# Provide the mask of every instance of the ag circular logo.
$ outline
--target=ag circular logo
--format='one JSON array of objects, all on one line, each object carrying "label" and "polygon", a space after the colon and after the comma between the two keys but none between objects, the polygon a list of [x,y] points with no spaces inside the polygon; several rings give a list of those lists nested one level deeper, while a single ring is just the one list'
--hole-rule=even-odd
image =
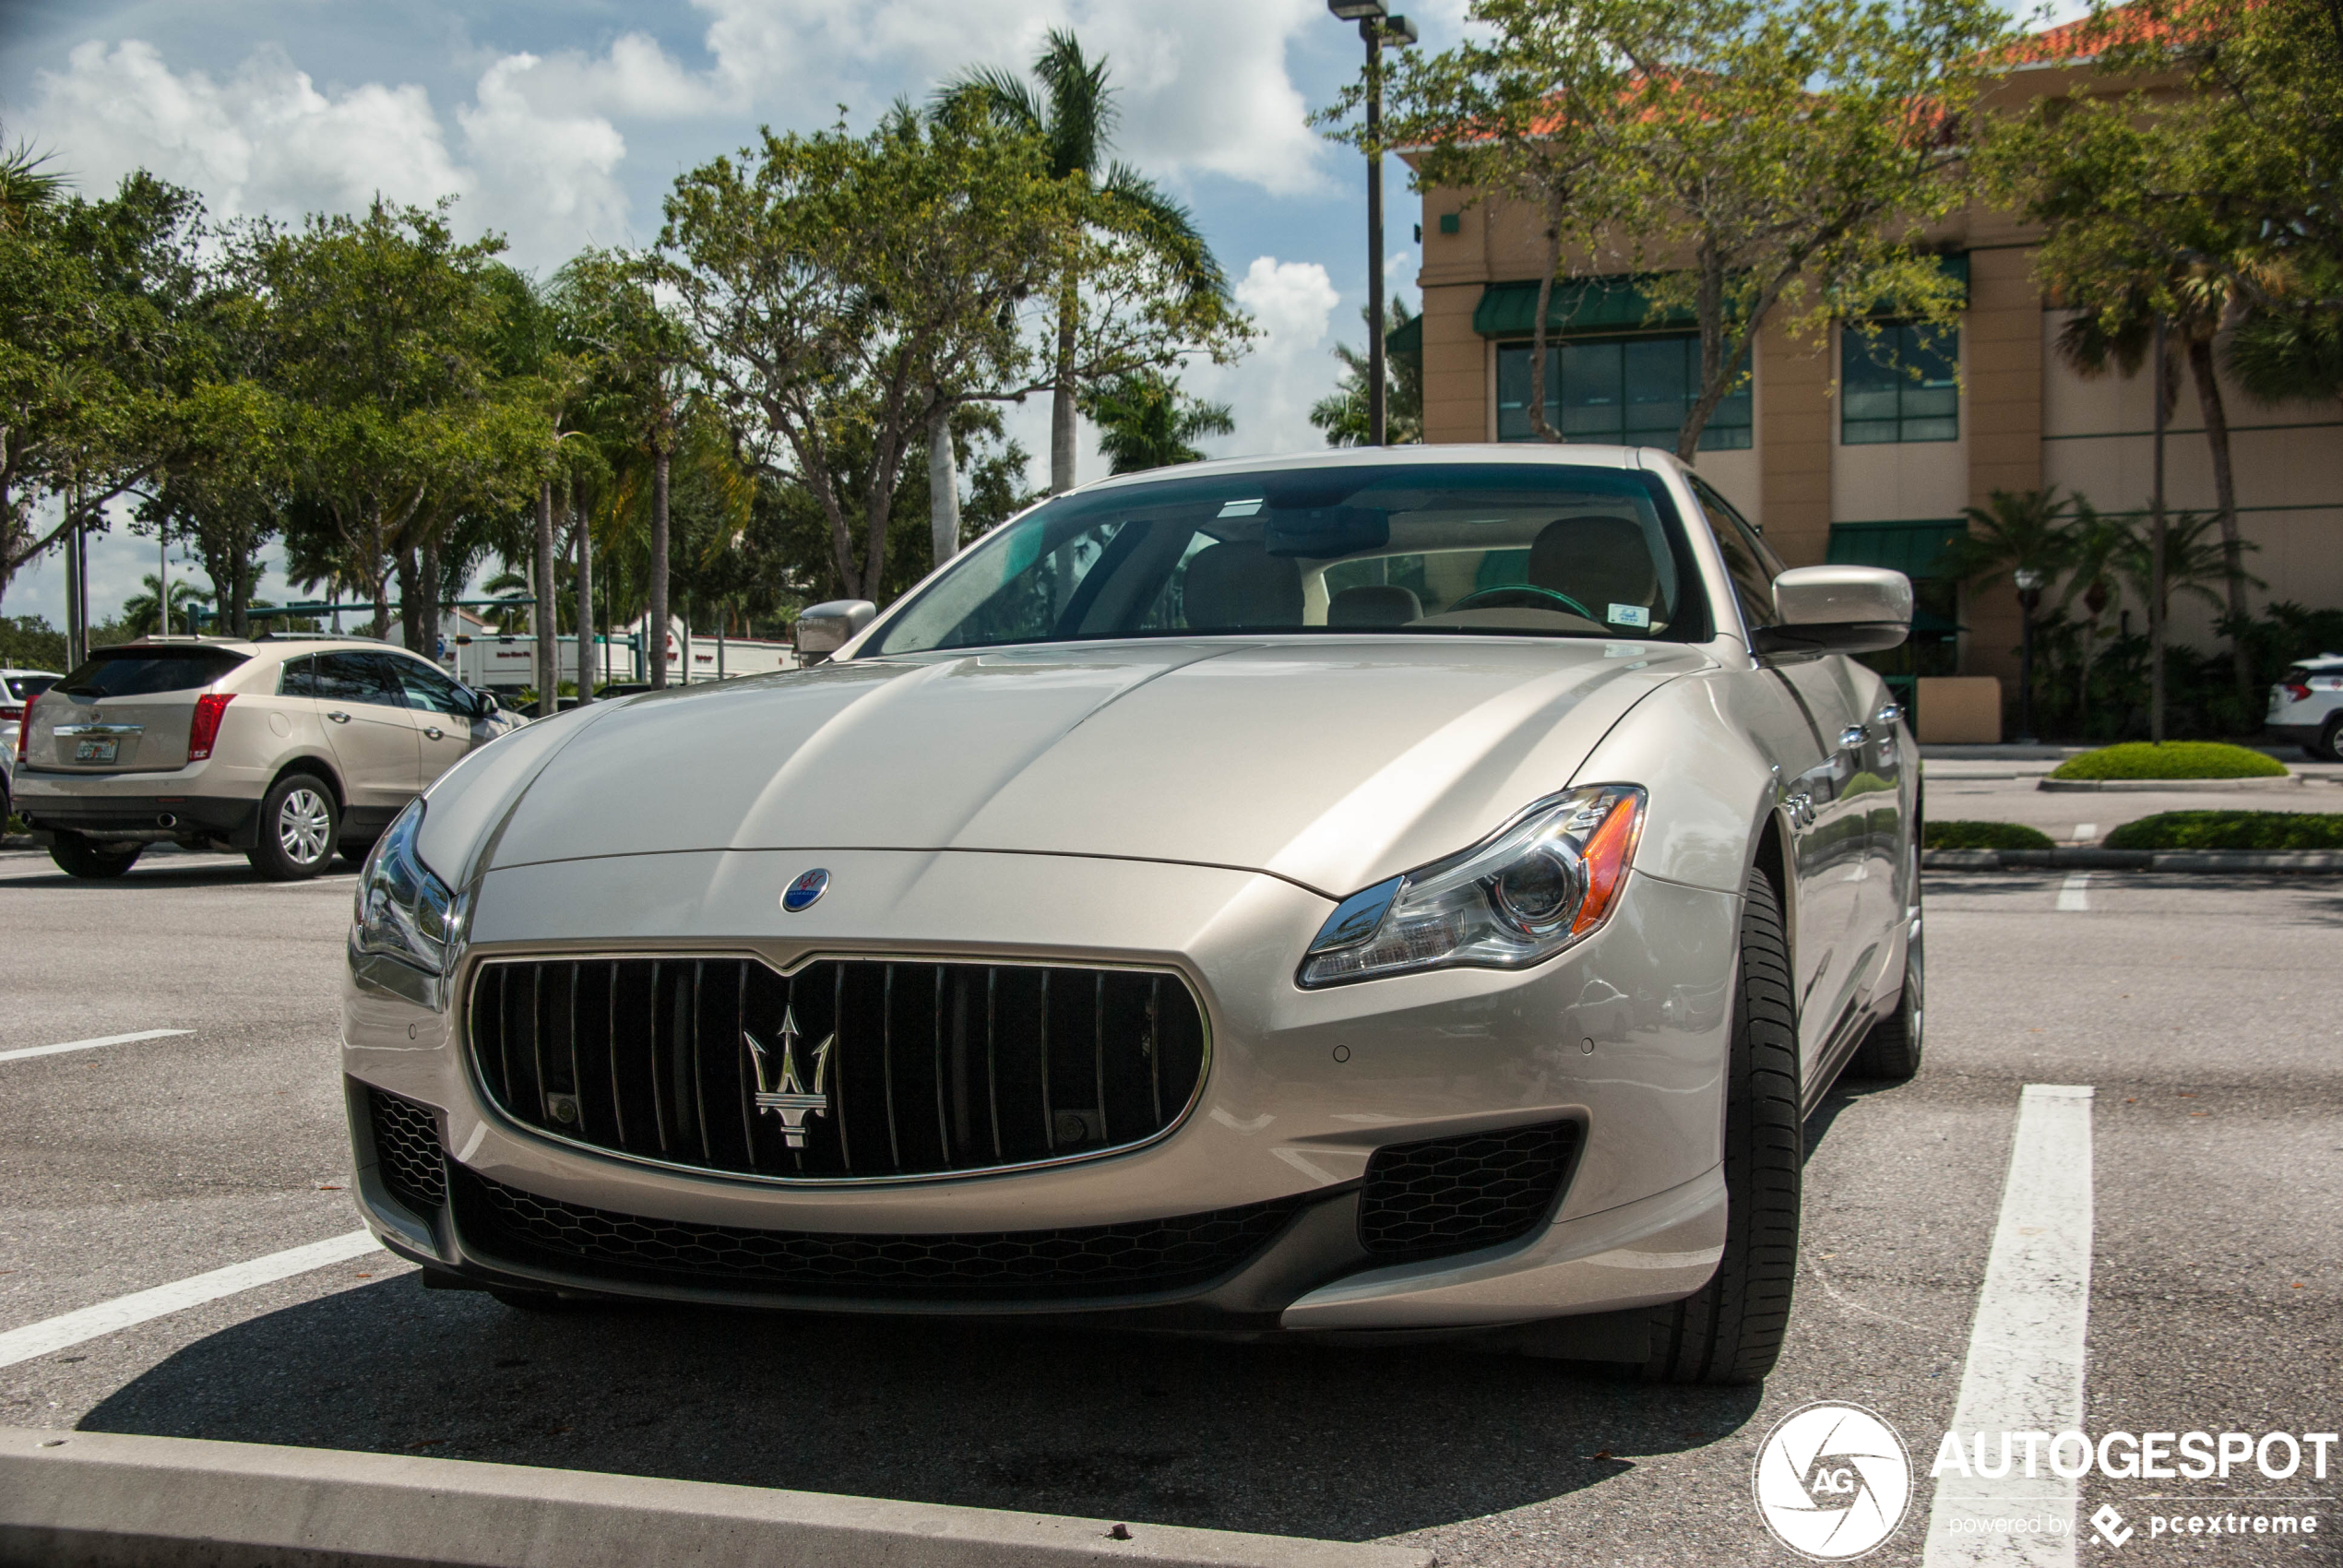
[{"label": "ag circular logo", "polygon": [[781,896],[780,903],[784,910],[791,913],[801,912],[821,899],[830,881],[830,873],[819,868],[806,871],[794,880]]},{"label": "ag circular logo", "polygon": [[1863,1557],[1885,1541],[1901,1524],[1911,1496],[1911,1465],[1902,1440],[1883,1419],[1861,1406],[1820,1401],[1793,1410],[1772,1428],[1761,1447],[1752,1477],[1754,1503],[1768,1531],[1784,1546],[1814,1560],[1834,1562]]}]

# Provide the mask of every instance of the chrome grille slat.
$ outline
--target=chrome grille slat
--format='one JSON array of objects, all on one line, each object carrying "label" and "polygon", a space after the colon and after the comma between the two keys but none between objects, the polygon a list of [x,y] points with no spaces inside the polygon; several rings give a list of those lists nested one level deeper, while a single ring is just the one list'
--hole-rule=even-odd
[{"label": "chrome grille slat", "polygon": [[[819,959],[786,978],[751,958],[668,955],[654,958],[485,959],[471,980],[467,1046],[485,1097],[510,1120],[550,1136],[630,1158],[769,1181],[861,1181],[1010,1169],[1100,1154],[1151,1141],[1183,1116],[1201,1084],[1207,1054],[1204,1019],[1188,987],[1172,974],[1039,966]],[[933,1072],[935,1143],[917,1132]],[[761,1081],[750,1033],[767,1047]]]}]

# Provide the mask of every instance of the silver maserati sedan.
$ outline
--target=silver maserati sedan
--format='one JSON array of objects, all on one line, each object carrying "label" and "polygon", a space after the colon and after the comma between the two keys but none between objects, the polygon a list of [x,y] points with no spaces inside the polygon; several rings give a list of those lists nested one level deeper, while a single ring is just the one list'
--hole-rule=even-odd
[{"label": "silver maserati sedan", "polygon": [[1469,1336],[1530,1354],[1638,1364],[1657,1381],[1738,1383],[1766,1375],[1786,1332],[1798,1236],[1803,1118],[1842,1071],[1901,1079],[1918,1068],[1923,1014],[1916,772],[1897,704],[1853,655],[1903,640],[1912,598],[1900,574],[1845,565],[1785,570],[1759,531],[1673,457],[1641,448],[1452,446],[1209,462],[1097,482],[1020,514],[878,614],[859,601],[808,611],[800,639],[834,656],[803,671],[646,695],[541,720],[458,764],[384,834],[363,873],[348,948],[343,1059],[363,1209],[375,1231],[435,1286],[484,1289],[522,1308],[617,1296],[827,1312],[1064,1316],[1102,1324],[1289,1336]]}]

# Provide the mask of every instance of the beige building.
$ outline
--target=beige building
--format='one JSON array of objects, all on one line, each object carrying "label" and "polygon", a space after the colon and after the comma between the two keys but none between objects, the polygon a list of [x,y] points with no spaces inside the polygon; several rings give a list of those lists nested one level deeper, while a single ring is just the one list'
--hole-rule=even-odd
[{"label": "beige building", "polygon": [[[2008,586],[1963,597],[1936,572],[1945,539],[1994,492],[2058,487],[2112,513],[2146,508],[2152,489],[2152,376],[2083,378],[2059,358],[2055,339],[2069,313],[2050,306],[2032,275],[2032,235],[2004,213],[1972,208],[1933,237],[1967,287],[1967,304],[1950,343],[1891,323],[1874,339],[1834,326],[1823,342],[1761,331],[1748,384],[1708,425],[1695,466],[1757,524],[1792,565],[1834,561],[1895,565],[1914,576],[1923,612],[1905,666],[1919,673],[2016,675],[2019,610]],[[1531,208],[1435,188],[1422,196],[1421,315],[1392,347],[1422,353],[1425,440],[1432,442],[1528,441],[1528,362],[1543,246]],[[1569,439],[1673,446],[1698,364],[1691,321],[1654,321],[1632,278],[1570,276],[1556,283],[1549,314],[1548,421]],[[2225,382],[2242,528],[2257,547],[2248,569],[2269,584],[2254,597],[2343,605],[2343,404],[2261,404]],[[2210,512],[2216,499],[2195,387],[2184,379],[2167,435],[2170,505]],[[2208,648],[2216,641],[2207,611],[2176,603],[2174,636]],[[2031,96],[2067,89],[2070,69],[2019,71],[2011,85]]]}]

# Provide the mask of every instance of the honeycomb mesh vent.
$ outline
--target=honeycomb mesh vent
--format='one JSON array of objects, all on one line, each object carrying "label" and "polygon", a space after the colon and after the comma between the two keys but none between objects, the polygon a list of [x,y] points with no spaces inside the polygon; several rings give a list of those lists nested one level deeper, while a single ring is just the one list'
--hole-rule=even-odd
[{"label": "honeycomb mesh vent", "polygon": [[537,1195],[457,1166],[454,1171],[458,1217],[470,1245],[614,1278],[716,1286],[764,1286],[805,1294],[865,1298],[1023,1298],[1144,1294],[1199,1285],[1235,1269],[1273,1239],[1303,1206],[1297,1198],[1144,1222],[1017,1232],[904,1234],[797,1232],[688,1224],[577,1206]]},{"label": "honeycomb mesh vent", "polygon": [[1361,1199],[1360,1235],[1362,1245],[1377,1257],[1422,1256],[1473,1250],[1526,1236],[1552,1212],[1578,1143],[1577,1124],[1564,1122],[1386,1146],[1371,1158]]},{"label": "honeycomb mesh vent", "polygon": [[446,1191],[445,1163],[435,1112],[424,1105],[376,1089],[368,1089],[375,1147],[383,1182],[393,1197],[416,1213],[426,1216],[445,1205]]}]

